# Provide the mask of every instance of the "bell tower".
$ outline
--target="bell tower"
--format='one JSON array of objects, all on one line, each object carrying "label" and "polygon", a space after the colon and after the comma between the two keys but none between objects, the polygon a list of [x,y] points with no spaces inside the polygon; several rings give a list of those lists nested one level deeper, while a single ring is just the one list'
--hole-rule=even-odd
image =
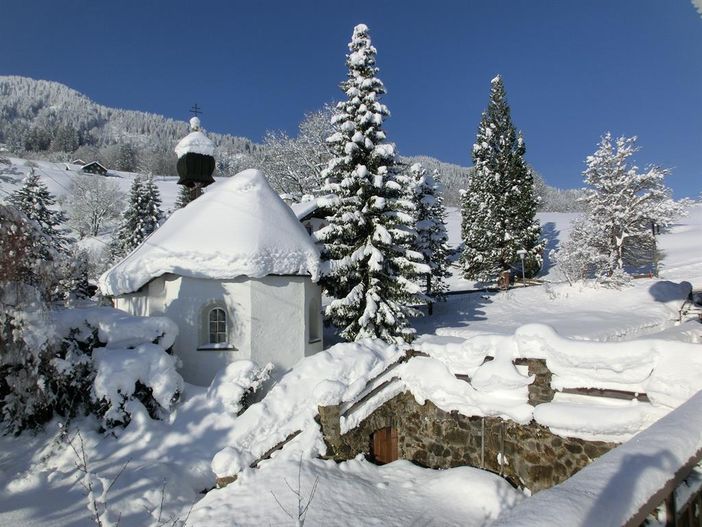
[{"label": "bell tower", "polygon": [[214,155],[214,145],[201,129],[200,119],[196,115],[190,119],[190,133],[181,140],[174,149],[178,157],[177,170],[179,177],[178,184],[189,188],[191,193],[191,200],[196,198],[202,193],[202,188],[214,183],[213,173],[216,165]]}]

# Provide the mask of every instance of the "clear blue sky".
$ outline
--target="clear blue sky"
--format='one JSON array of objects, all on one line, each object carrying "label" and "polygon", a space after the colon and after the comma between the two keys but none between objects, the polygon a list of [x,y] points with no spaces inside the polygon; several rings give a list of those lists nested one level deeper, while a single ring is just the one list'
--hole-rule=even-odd
[{"label": "clear blue sky", "polygon": [[639,164],[656,163],[674,170],[669,182],[678,197],[702,192],[702,19],[688,0],[412,1],[197,1],[71,1],[3,0],[0,74],[14,74],[59,81],[106,105],[154,112],[185,120],[194,101],[204,108],[203,123],[209,130],[260,139],[268,128],[294,131],[303,114],[341,96],[337,86],[345,76],[344,55],[354,24],[369,24],[387,94],[385,101],[393,115],[387,122],[388,137],[404,155],[425,154],[463,165],[470,165],[470,149],[481,113],[487,102],[490,79],[502,73],[516,124],[525,134],[528,161],[554,186],[580,187],[584,157],[593,151],[602,132],[640,136]]}]

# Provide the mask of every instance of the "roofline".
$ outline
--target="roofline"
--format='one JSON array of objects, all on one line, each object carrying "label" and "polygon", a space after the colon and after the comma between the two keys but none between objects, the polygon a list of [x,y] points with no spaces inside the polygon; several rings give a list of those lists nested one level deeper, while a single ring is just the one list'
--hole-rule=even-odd
[{"label": "roofline", "polygon": [[183,278],[189,278],[201,280],[215,280],[219,281],[234,280],[241,277],[247,278],[250,280],[259,280],[268,276],[289,277],[311,278],[311,273],[301,274],[276,274],[272,273],[259,277],[254,278],[244,274],[229,278],[220,278],[196,277],[170,272],[165,272],[166,273],[153,277],[139,287],[135,290],[114,295],[110,294],[102,295],[107,298],[114,298],[126,295],[138,293],[140,291],[153,281],[166,275],[172,275]]}]

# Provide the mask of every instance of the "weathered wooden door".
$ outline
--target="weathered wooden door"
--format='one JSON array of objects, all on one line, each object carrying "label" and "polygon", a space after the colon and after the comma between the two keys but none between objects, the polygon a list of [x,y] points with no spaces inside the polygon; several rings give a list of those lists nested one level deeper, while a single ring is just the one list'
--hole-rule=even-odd
[{"label": "weathered wooden door", "polygon": [[396,427],[386,427],[374,432],[371,439],[372,453],[373,460],[380,465],[392,462],[399,458],[398,447],[398,439]]}]

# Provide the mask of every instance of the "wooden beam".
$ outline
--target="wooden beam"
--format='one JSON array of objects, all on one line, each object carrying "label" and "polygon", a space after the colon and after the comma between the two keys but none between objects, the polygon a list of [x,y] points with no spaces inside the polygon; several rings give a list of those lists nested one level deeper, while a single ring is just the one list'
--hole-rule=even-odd
[{"label": "wooden beam", "polygon": [[[699,449],[685,464],[676,471],[674,475],[659,491],[652,495],[644,505],[639,510],[623,527],[640,527],[646,518],[658,508],[662,503],[666,502],[666,510],[669,506],[668,499],[674,492],[677,487],[688,477],[690,473],[702,459],[702,449]],[[674,525],[674,523],[669,523],[671,520],[670,515],[667,519],[666,525]],[[676,522],[676,514],[673,514],[672,522]]]},{"label": "wooden beam", "polygon": [[616,399],[629,400],[636,399],[642,402],[650,402],[649,396],[645,393],[639,393],[621,390],[611,389],[587,388],[565,388],[559,391],[563,393]]}]

